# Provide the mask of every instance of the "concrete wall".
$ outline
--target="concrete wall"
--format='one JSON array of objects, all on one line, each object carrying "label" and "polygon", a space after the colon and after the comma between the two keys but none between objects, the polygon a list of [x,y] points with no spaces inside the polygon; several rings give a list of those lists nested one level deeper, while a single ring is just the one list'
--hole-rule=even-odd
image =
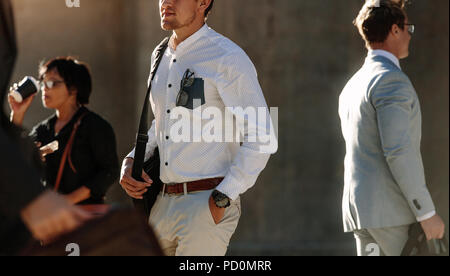
[{"label": "concrete wall", "polygon": [[[243,195],[243,215],[230,247],[229,254],[325,255],[354,254],[353,236],[342,232],[340,203],[342,194],[344,143],[341,136],[337,108],[338,95],[349,78],[362,64],[365,54],[364,45],[351,23],[364,1],[360,0],[335,1],[331,0],[217,0],[208,24],[240,45],[254,61],[269,106],[279,107],[279,151],[272,158],[253,189]],[[90,107],[111,122],[116,132],[120,157],[124,157],[133,143],[149,70],[149,59],[154,46],[167,34],[160,30],[157,1],[145,0],[81,0],[81,8],[66,8],[64,0],[14,0],[19,46],[19,56],[14,77],[16,81],[26,74],[35,74],[40,60],[59,55],[74,55],[91,64],[94,80],[94,89]],[[427,181],[440,212],[448,224],[449,196],[448,75],[448,0],[415,0],[408,9],[411,21],[418,25],[412,43],[411,57],[402,63],[403,70],[411,77],[421,100],[423,116],[423,144],[422,149]],[[51,114],[36,100],[25,123],[29,127]],[[108,194],[109,201],[129,204],[129,200],[116,184]]]}]

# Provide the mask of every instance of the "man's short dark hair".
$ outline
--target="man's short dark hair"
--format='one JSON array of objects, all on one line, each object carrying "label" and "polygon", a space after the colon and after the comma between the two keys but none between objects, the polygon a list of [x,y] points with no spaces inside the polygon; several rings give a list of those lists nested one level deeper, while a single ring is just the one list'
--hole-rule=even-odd
[{"label": "man's short dark hair", "polygon": [[367,48],[371,43],[381,43],[385,42],[394,24],[398,25],[402,29],[404,29],[406,16],[405,7],[405,0],[379,0],[379,7],[374,4],[378,1],[368,0],[359,13],[353,23],[358,28],[359,32],[366,43]]},{"label": "man's short dark hair", "polygon": [[214,2],[214,0],[212,0],[209,6],[205,11],[205,15],[204,13],[205,18],[209,16],[208,15],[210,12],[213,6]]},{"label": "man's short dark hair", "polygon": [[68,89],[76,89],[77,93],[77,102],[80,104],[88,104],[92,88],[92,82],[90,73],[87,64],[81,62],[71,57],[58,57],[40,65],[39,72],[39,77],[42,81],[45,73],[55,70],[63,79]]}]

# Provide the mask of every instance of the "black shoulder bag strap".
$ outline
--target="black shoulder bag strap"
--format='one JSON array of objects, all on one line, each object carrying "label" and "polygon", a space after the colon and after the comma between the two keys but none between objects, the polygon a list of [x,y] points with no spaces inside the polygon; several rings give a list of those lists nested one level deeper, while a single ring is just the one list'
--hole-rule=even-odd
[{"label": "black shoulder bag strap", "polygon": [[[132,171],[132,177],[139,181],[143,181],[142,177],[142,173],[144,165],[145,152],[148,139],[148,110],[150,91],[151,93],[152,82],[155,76],[157,70],[164,55],[164,53],[168,46],[169,40],[169,36],[160,43],[156,50],[155,60],[150,73],[150,79],[147,91],[145,98],[141,116],[139,126],[139,128],[136,140],[135,153],[133,166]],[[144,200],[133,200],[136,208],[143,212],[147,209],[145,205],[147,201],[145,193],[144,196]]]}]

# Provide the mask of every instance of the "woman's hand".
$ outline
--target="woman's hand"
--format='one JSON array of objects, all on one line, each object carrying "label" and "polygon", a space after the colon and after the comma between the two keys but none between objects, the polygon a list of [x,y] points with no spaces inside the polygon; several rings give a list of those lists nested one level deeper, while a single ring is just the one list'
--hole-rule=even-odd
[{"label": "woman's hand", "polygon": [[[33,100],[36,95],[36,93],[23,100],[21,103],[17,102],[11,94],[8,95],[8,100],[9,106],[11,110],[11,122],[18,126],[21,126],[26,112],[29,108]],[[17,88],[17,84],[14,85],[14,86],[10,88],[10,92],[11,91]]]},{"label": "woman's hand", "polygon": [[40,157],[42,162],[46,162],[46,155],[51,154],[58,150],[59,144],[57,140],[54,141],[44,146],[43,147],[41,142],[35,142],[35,146],[39,149]]}]

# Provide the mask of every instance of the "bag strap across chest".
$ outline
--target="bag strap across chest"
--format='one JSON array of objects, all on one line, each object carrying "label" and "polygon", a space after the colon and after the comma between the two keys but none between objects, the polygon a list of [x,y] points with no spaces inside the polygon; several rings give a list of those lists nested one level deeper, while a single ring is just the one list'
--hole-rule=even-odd
[{"label": "bag strap across chest", "polygon": [[78,119],[75,123],[72,130],[70,137],[66,146],[60,162],[60,164],[57,176],[54,187],[54,191],[56,191],[57,192],[60,186],[61,181],[67,159],[69,160],[69,164],[73,172],[76,173],[76,170],[72,162],[71,157],[71,151],[73,146],[75,135],[80,125],[83,118],[89,112],[84,112]]}]

